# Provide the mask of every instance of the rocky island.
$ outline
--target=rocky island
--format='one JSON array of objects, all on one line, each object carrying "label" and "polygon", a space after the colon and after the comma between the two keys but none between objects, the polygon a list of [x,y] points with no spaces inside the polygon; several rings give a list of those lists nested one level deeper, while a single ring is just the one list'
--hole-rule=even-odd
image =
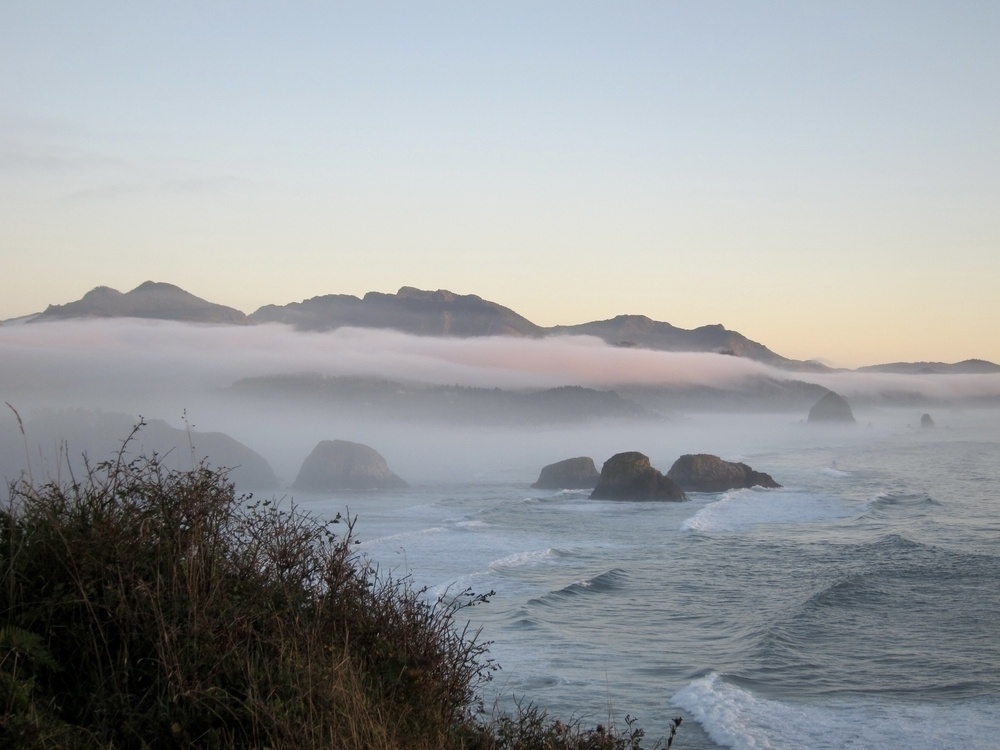
[{"label": "rocky island", "polygon": [[377,490],[402,488],[408,486],[406,482],[390,470],[384,457],[370,446],[343,440],[324,440],[319,443],[305,460],[293,485],[293,489],[317,492],[335,492],[355,490]]},{"label": "rocky island", "polygon": [[854,415],[848,402],[842,396],[830,390],[810,409],[807,421],[811,423],[821,422],[846,423],[852,424],[856,422]]},{"label": "rocky island", "polygon": [[613,456],[604,463],[599,480],[590,498],[595,499],[683,501],[688,499],[683,490],[671,479],[652,467],[648,457],[641,453],[633,451],[620,453]]},{"label": "rocky island", "polygon": [[531,487],[537,489],[571,489],[594,488],[601,477],[592,458],[588,457],[575,457],[544,466],[537,481]]},{"label": "rocky island", "polygon": [[730,462],[710,454],[686,454],[677,459],[666,475],[685,491],[706,492],[722,492],[728,490],[758,486],[766,488],[780,488],[781,486],[768,474],[756,471],[743,462]]}]

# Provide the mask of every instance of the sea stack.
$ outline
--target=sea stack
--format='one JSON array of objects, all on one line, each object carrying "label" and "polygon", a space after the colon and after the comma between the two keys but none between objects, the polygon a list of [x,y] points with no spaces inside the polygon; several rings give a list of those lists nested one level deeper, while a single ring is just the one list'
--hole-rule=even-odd
[{"label": "sea stack", "polygon": [[717,456],[709,454],[686,454],[677,459],[666,475],[685,491],[706,492],[721,492],[733,489],[748,488],[756,486],[767,488],[780,488],[781,486],[768,474],[755,471],[745,463],[725,461]]},{"label": "sea stack", "polygon": [[594,488],[601,477],[592,458],[588,457],[575,457],[544,466],[537,481],[530,487],[538,489],[573,489]]},{"label": "sea stack", "polygon": [[849,404],[843,397],[833,391],[829,391],[810,409],[807,421],[811,423],[817,422],[836,423],[855,423],[856,421]]},{"label": "sea stack", "polygon": [[317,492],[330,492],[392,489],[406,487],[407,483],[390,470],[386,461],[379,453],[369,446],[344,440],[324,440],[319,443],[305,460],[293,485],[293,489]]},{"label": "sea stack", "polygon": [[598,483],[589,498],[595,499],[684,501],[688,499],[683,490],[672,480],[651,466],[648,456],[635,451],[616,454],[604,463]]}]

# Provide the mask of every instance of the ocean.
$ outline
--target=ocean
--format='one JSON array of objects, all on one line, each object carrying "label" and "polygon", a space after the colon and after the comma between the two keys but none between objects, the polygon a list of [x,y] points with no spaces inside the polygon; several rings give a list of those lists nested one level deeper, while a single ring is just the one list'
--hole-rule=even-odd
[{"label": "ocean", "polygon": [[[920,413],[883,411],[852,427],[822,428],[779,416],[708,416],[644,427],[640,440],[655,467],[665,472],[681,452],[711,452],[771,474],[784,488],[692,494],[686,503],[597,501],[585,490],[542,491],[529,488],[543,464],[582,453],[553,454],[552,444],[525,433],[518,461],[445,482],[414,482],[410,489],[345,497],[297,496],[299,505],[322,516],[344,511],[356,518],[357,550],[384,570],[428,589],[427,596],[494,592],[489,603],[463,610],[501,668],[482,691],[488,705],[511,711],[518,701],[542,707],[554,718],[624,726],[629,715],[646,731],[646,745],[667,734],[672,717],[684,718],[674,747],[797,750],[804,748],[983,749],[1000,747],[1000,414],[990,410],[955,409],[935,414],[936,428],[920,429]],[[595,445],[632,451],[627,426],[614,431],[591,427]],[[591,453],[598,467],[611,455]],[[582,427],[572,447],[588,441]],[[686,451],[686,434],[699,438]]]}]

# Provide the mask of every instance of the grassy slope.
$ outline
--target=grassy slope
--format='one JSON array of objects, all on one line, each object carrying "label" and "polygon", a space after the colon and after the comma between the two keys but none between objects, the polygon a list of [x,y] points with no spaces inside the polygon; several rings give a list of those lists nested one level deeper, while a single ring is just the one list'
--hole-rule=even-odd
[{"label": "grassy slope", "polygon": [[495,668],[483,643],[456,621],[463,608],[487,600],[470,592],[432,604],[406,581],[386,577],[352,552],[351,523],[339,519],[326,523],[299,512],[237,496],[224,471],[201,467],[189,472],[167,471],[155,456],[128,460],[123,452],[88,471],[83,479],[66,484],[21,482],[11,489],[11,504],[0,511],[0,745],[13,747],[108,748],[483,748],[639,748],[643,733],[628,720],[624,730],[568,726],[527,705],[517,716],[489,716],[482,712],[478,690]]}]

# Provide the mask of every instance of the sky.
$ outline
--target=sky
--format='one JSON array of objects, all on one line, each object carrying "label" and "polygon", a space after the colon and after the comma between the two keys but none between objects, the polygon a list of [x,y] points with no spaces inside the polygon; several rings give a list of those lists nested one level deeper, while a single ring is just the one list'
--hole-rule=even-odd
[{"label": "sky", "polygon": [[98,284],[126,291],[149,279],[246,311],[332,293],[394,292],[403,285],[476,294],[509,307],[540,325],[574,324],[632,312],[687,328],[720,322],[783,355],[849,367],[893,361],[1000,359],[1000,10],[991,2],[396,2],[67,2],[0,0],[0,258],[4,279],[0,320],[77,299]]}]

